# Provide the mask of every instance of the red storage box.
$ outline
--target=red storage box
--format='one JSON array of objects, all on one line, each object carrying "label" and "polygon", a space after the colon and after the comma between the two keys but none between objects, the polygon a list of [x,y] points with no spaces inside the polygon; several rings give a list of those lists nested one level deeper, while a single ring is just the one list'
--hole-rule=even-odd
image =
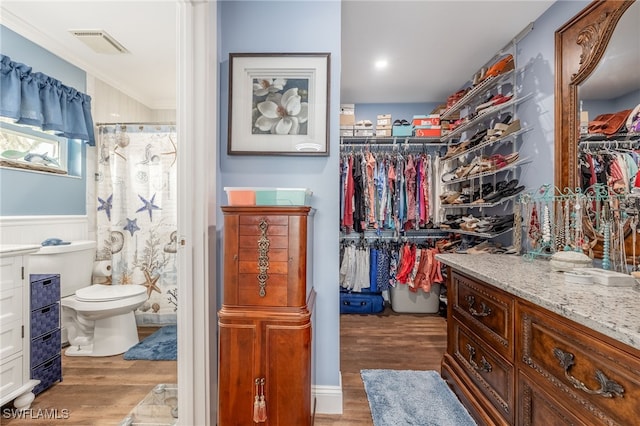
[{"label": "red storage box", "polygon": [[415,128],[415,136],[418,137],[440,137],[441,135],[441,127],[439,126],[433,126],[429,127]]},{"label": "red storage box", "polygon": [[431,114],[429,115],[414,115],[413,118],[412,123],[414,127],[433,126],[440,126],[440,114]]}]

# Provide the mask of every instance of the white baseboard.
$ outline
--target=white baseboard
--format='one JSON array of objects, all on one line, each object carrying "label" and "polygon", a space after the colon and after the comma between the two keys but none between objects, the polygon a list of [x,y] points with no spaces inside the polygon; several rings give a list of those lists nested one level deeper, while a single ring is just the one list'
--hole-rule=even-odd
[{"label": "white baseboard", "polygon": [[341,374],[340,377],[340,385],[336,386],[326,386],[312,385],[312,397],[315,401],[315,414],[330,414],[341,415],[343,412],[343,398]]}]

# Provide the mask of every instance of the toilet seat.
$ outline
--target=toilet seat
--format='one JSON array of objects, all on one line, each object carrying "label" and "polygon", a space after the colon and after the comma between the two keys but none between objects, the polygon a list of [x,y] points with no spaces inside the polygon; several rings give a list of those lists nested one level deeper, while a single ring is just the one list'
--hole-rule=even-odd
[{"label": "toilet seat", "polygon": [[119,300],[138,296],[146,292],[146,287],[139,285],[107,285],[95,284],[76,290],[75,296],[78,301],[85,302],[103,302]]}]

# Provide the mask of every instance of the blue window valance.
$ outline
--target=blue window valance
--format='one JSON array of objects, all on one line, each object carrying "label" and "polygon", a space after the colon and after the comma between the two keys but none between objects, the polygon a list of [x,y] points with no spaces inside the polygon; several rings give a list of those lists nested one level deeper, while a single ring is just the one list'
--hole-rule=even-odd
[{"label": "blue window valance", "polygon": [[31,67],[12,61],[5,55],[0,54],[0,116],[11,119],[20,124],[38,127],[45,131],[50,131],[60,136],[87,141],[89,145],[95,146],[95,142],[91,112],[91,97],[61,83],[60,81],[39,72],[32,72]]}]

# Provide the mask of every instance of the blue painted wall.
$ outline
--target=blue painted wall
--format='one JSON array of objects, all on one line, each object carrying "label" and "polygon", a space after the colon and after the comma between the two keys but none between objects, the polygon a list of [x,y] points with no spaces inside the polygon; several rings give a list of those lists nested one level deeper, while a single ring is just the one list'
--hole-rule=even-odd
[{"label": "blue painted wall", "polygon": [[[0,168],[0,216],[57,215],[86,215],[86,149],[84,143],[70,142],[69,150],[76,152],[80,151],[82,162],[81,171],[78,170],[77,164],[68,164],[71,170],[80,176],[63,176],[4,168]],[[68,86],[73,87],[82,92],[86,92],[86,73],[5,27],[0,25],[0,52],[13,60],[30,66],[35,71],[41,72],[59,80]]]},{"label": "blue painted wall", "polygon": [[[219,3],[219,23],[220,109],[219,161],[217,183],[218,205],[227,205],[224,187],[248,187],[252,186],[273,187],[305,187],[313,190],[312,205],[316,210],[314,225],[313,265],[317,298],[315,309],[314,342],[316,350],[315,385],[339,386],[339,303],[338,280],[339,246],[338,195],[340,74],[341,22],[341,3],[337,1],[224,1]],[[331,53],[330,98],[330,157],[246,156],[227,156],[227,142],[229,54],[233,52],[257,53],[268,52],[327,52]],[[222,289],[223,264],[221,258],[224,250],[218,249],[218,289]],[[223,224],[223,216],[218,212],[218,223]]]},{"label": "blue painted wall", "polygon": [[532,126],[533,130],[523,134],[519,148],[520,158],[528,158],[532,161],[521,169],[520,181],[526,185],[528,190],[532,190],[544,184],[554,184],[554,142],[555,120],[554,108],[555,62],[555,31],[588,5],[590,1],[557,1],[534,22],[534,29],[519,43],[516,58],[516,67],[525,69],[522,81],[523,94],[534,93],[534,98],[521,104],[517,112],[523,126]]}]

